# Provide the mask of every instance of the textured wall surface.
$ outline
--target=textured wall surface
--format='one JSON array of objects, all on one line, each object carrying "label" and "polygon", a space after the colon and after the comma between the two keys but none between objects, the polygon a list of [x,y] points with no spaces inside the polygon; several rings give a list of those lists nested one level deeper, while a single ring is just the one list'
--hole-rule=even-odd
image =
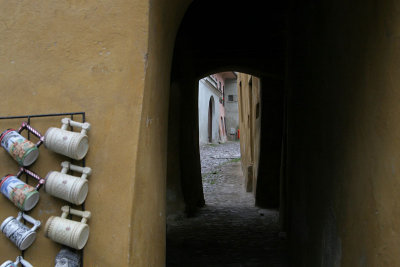
[{"label": "textured wall surface", "polygon": [[258,174],[255,170],[258,170],[259,159],[260,133],[261,129],[260,124],[257,124],[261,119],[260,109],[257,113],[256,109],[257,103],[261,102],[260,93],[261,88],[260,85],[260,80],[256,77],[243,73],[239,73],[237,81],[238,95],[239,104],[240,136],[241,159],[243,175],[245,180],[245,189],[249,192],[255,192]]},{"label": "textured wall surface", "polygon": [[[161,1],[118,1],[69,1],[59,2],[37,1],[33,2],[17,1],[13,2],[1,1],[0,46],[0,70],[1,92],[6,102],[1,102],[0,116],[81,111],[85,111],[93,129],[89,132],[90,148],[87,157],[87,165],[93,168],[93,174],[89,179],[89,193],[86,203],[86,209],[92,212],[89,241],[84,250],[84,266],[137,265],[160,266],[164,265],[165,192],[167,119],[169,79],[173,45],[177,28],[188,1],[169,1],[168,5]],[[25,253],[25,257],[35,266],[51,266],[60,246],[44,237],[43,230],[47,218],[52,215],[60,215],[60,208],[63,203],[41,191],[41,201],[29,214],[42,221],[37,240]],[[66,158],[47,151],[43,145],[40,149],[40,157],[31,169],[43,176],[49,171],[60,169],[59,163]],[[14,258],[20,252],[3,235],[0,241],[2,251],[0,261]],[[15,173],[17,169],[15,162],[3,151],[0,155],[0,170],[4,173]],[[0,200],[0,219],[17,215],[17,209],[2,196]],[[49,126],[61,126],[58,119],[32,120],[32,125],[43,133]],[[0,129],[17,128],[21,121],[0,121]],[[136,158],[137,153],[141,153],[141,159]]]},{"label": "textured wall surface", "polygon": [[292,35],[291,89],[289,95],[289,118],[288,122],[290,195],[292,208],[291,213],[293,251],[296,262],[303,262],[303,266],[400,266],[398,252],[400,245],[399,183],[399,144],[400,56],[399,44],[400,6],[396,1],[333,2],[325,1],[320,3],[296,4],[292,16]]}]

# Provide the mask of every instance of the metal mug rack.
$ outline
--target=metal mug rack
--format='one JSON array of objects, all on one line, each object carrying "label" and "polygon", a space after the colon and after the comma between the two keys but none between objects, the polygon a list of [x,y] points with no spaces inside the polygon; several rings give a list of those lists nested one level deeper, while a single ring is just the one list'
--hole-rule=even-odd
[{"label": "metal mug rack", "polygon": [[[0,116],[0,120],[22,119],[26,119],[26,122],[28,126],[30,126],[32,121],[38,119],[40,119],[48,117],[64,117],[68,116],[73,120],[77,118],[75,117],[80,117],[82,123],[86,122],[86,117],[85,112],[70,112],[66,113],[59,113],[37,114],[31,115],[9,116]],[[80,266],[83,266],[83,251],[84,249],[76,251],[80,254],[80,259],[81,261]],[[84,157],[81,161],[82,167],[86,167],[85,159]],[[27,139],[30,140],[31,136],[31,134],[28,130],[27,135]],[[81,206],[82,211],[86,210],[85,209],[85,201]],[[24,176],[26,177],[25,181],[27,184],[28,180],[28,173]],[[24,257],[25,251],[22,251],[20,256]],[[70,130],[73,131],[73,126],[70,126]],[[24,224],[26,223],[24,219]],[[70,217],[73,215],[69,215]]]}]

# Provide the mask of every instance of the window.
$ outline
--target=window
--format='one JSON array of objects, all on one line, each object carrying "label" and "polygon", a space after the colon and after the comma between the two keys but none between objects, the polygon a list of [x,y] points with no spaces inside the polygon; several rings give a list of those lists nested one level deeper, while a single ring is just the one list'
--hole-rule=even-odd
[{"label": "window", "polygon": [[228,95],[228,101],[231,102],[237,102],[238,100],[237,99],[237,95]]}]

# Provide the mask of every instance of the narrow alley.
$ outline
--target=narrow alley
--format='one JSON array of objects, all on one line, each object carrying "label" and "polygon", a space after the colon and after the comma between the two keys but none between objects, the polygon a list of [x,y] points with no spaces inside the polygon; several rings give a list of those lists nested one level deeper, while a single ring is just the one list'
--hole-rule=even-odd
[{"label": "narrow alley", "polygon": [[287,260],[285,236],[279,233],[278,211],[261,209],[254,206],[254,197],[252,193],[246,193],[244,188],[240,160],[240,142],[228,142],[224,144],[208,144],[200,146],[203,183],[206,205],[193,216],[188,218],[181,217],[169,222],[167,229],[167,266],[251,266],[255,267],[262,266],[288,266]]}]

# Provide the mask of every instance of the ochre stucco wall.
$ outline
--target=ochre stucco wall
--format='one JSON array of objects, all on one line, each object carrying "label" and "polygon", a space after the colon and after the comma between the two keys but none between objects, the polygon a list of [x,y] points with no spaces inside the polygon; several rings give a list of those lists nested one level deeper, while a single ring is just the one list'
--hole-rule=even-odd
[{"label": "ochre stucco wall", "polygon": [[[85,208],[93,213],[89,222],[91,234],[84,250],[84,266],[109,266],[113,265],[164,266],[166,146],[168,98],[170,67],[176,31],[189,1],[164,1],[118,0],[114,1],[15,2],[1,1],[0,46],[0,74],[2,102],[0,116],[85,111],[92,128],[89,133],[90,147],[86,160],[87,166],[93,167],[93,174],[89,179],[89,193]],[[63,202],[49,196],[41,190],[41,201],[29,214],[42,222],[37,239],[25,253],[25,257],[35,266],[52,266],[60,246],[43,236],[44,225],[49,216],[59,214]],[[30,168],[44,177],[50,170],[60,170],[59,163],[66,158],[48,151],[42,145],[38,161]],[[19,251],[2,235],[0,241],[0,262],[15,258]],[[17,165],[4,150],[0,155],[0,171],[4,174],[17,172]],[[0,220],[17,215],[17,209],[1,195]],[[43,133],[49,126],[60,126],[59,119],[44,119],[32,120],[32,125]],[[1,120],[0,129],[20,126],[21,120],[5,121]]]},{"label": "ochre stucco wall", "polygon": [[[150,16],[148,62],[146,66],[146,81],[144,89],[144,99],[142,109],[137,161],[136,168],[134,197],[132,205],[132,223],[133,229],[132,236],[133,240],[132,245],[133,256],[130,264],[137,266],[165,266],[165,250],[166,200],[167,152],[168,117],[168,110],[170,86],[171,67],[176,34],[178,30],[179,25],[190,0],[159,1],[150,1]],[[139,242],[134,239],[138,238]]]},{"label": "ochre stucco wall", "polygon": [[238,73],[237,85],[238,89],[239,121],[241,161],[243,174],[245,181],[244,185],[247,192],[256,192],[259,157],[261,122],[261,110],[260,104],[261,100],[260,93],[260,81],[258,78],[248,74]]}]

